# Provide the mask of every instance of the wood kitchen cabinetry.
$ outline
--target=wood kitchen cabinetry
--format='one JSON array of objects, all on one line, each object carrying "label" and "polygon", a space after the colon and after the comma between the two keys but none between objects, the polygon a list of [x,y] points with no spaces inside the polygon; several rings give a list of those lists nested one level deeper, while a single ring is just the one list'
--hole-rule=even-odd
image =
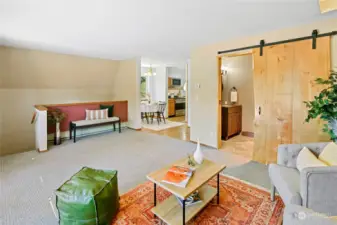
[{"label": "wood kitchen cabinetry", "polygon": [[173,85],[172,77],[171,79],[169,76],[168,81],[168,85],[169,87]]},{"label": "wood kitchen cabinetry", "polygon": [[240,105],[230,105],[226,106],[222,106],[222,139],[226,140],[230,137],[237,134],[240,134],[242,129],[242,106]]},{"label": "wood kitchen cabinetry", "polygon": [[175,116],[175,99],[168,99],[168,114],[169,118],[171,116]]}]

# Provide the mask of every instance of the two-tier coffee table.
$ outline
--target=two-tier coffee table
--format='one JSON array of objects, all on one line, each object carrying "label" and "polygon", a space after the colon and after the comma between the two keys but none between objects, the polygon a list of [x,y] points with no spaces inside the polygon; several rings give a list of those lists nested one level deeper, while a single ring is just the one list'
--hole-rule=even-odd
[{"label": "two-tier coffee table", "polygon": [[[184,158],[174,163],[147,175],[147,178],[154,183],[154,207],[151,211],[162,220],[170,225],[184,225],[198,213],[202,209],[217,195],[217,202],[219,205],[219,173],[225,169],[227,165],[221,165],[205,159],[201,165],[196,166],[196,170],[185,188],[177,187],[173,185],[161,182],[169,168],[174,165],[187,166],[188,159]],[[162,202],[157,204],[156,193],[156,189],[157,185],[173,194],[172,196]],[[186,198],[197,190],[199,190],[199,194],[203,202],[186,207],[185,202]],[[217,189],[207,185],[207,182],[217,175]],[[181,206],[175,196],[176,196],[183,200],[183,206]]]}]

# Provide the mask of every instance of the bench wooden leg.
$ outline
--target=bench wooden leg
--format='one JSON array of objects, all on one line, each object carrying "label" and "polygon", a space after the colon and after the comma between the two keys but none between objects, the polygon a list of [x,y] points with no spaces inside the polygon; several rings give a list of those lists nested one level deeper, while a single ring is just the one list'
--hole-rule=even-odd
[{"label": "bench wooden leg", "polygon": [[70,122],[69,125],[69,138],[72,139],[72,122]]},{"label": "bench wooden leg", "polygon": [[74,133],[74,143],[76,143],[76,124],[73,125]]},{"label": "bench wooden leg", "polygon": [[116,125],[117,124],[113,123],[113,128],[115,132],[116,130]]},{"label": "bench wooden leg", "polygon": [[120,120],[118,121],[119,127],[119,133],[121,133],[121,121]]}]

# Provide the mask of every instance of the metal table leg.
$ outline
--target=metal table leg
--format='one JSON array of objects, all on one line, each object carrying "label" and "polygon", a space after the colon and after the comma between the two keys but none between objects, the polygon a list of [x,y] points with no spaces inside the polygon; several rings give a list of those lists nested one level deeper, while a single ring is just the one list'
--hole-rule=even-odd
[{"label": "metal table leg", "polygon": [[[156,183],[154,183],[154,206],[156,206]],[[154,218],[156,218],[156,214],[154,214]]]},{"label": "metal table leg", "polygon": [[220,180],[219,182],[220,178],[220,174],[217,174],[217,204],[219,204],[220,200],[220,189],[219,191],[220,185]]},{"label": "metal table leg", "polygon": [[154,206],[156,206],[156,183],[154,183]]},{"label": "metal table leg", "polygon": [[183,206],[183,225],[185,225],[185,201],[186,201],[184,198],[182,202]]}]

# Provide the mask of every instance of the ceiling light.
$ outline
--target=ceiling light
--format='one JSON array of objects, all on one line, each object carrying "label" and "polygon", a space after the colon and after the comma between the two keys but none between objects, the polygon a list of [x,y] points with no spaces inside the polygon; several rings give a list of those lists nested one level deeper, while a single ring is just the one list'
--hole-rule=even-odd
[{"label": "ceiling light", "polygon": [[153,69],[151,65],[150,66],[147,72],[143,74],[145,75],[143,76],[156,76],[156,72],[153,72]]}]

